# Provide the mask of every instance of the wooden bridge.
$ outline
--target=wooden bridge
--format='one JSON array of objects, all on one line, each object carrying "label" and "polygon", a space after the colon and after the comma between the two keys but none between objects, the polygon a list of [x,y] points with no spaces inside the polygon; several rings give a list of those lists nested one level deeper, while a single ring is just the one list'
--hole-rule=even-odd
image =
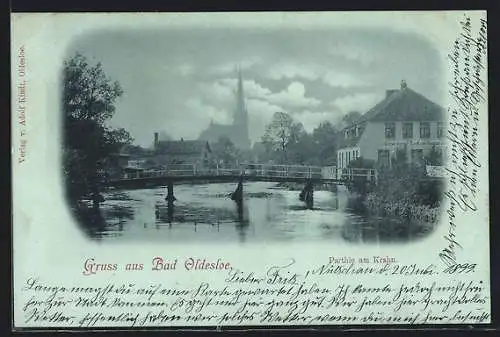
[{"label": "wooden bridge", "polygon": [[125,188],[145,188],[157,186],[167,186],[167,194],[165,199],[168,203],[169,209],[173,209],[173,204],[176,199],[174,195],[174,182],[209,183],[237,182],[237,187],[230,197],[241,208],[243,201],[243,181],[292,182],[305,184],[299,196],[300,200],[306,203],[307,208],[313,209],[313,192],[315,184],[345,184],[356,179],[376,184],[377,178],[377,172],[372,169],[338,169],[334,167],[318,167],[312,166],[290,165],[247,164],[234,168],[225,168],[221,167],[209,168],[182,164],[178,165],[171,165],[162,170],[152,170],[127,173],[120,177],[103,181],[104,187]]},{"label": "wooden bridge", "polygon": [[214,183],[233,182],[241,180],[248,181],[289,182],[295,182],[302,183],[306,181],[315,184],[344,184],[357,178],[365,180],[369,182],[376,182],[377,176],[376,170],[372,169],[338,169],[334,166],[328,167],[292,165],[247,164],[234,168],[225,168],[221,167],[209,168],[205,168],[189,164],[174,164],[162,170],[147,170],[131,173],[127,173],[118,178],[110,179],[105,181],[106,186],[121,188],[141,188],[168,184],[170,182]]}]

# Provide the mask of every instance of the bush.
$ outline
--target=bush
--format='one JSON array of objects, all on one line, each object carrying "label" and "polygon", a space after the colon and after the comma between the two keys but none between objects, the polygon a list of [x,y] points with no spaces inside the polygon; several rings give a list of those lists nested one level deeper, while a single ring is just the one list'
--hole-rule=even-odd
[{"label": "bush", "polygon": [[363,203],[368,213],[380,216],[401,217],[430,222],[436,221],[439,213],[439,204],[442,197],[442,182],[433,180],[428,177],[424,166],[409,165],[405,162],[396,160],[393,163],[392,167],[381,167],[378,171],[378,183],[371,192],[368,193]]}]

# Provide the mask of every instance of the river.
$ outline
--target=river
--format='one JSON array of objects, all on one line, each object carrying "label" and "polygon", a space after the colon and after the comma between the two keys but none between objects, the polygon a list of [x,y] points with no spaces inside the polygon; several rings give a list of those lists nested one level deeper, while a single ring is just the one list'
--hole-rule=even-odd
[{"label": "river", "polygon": [[354,244],[385,243],[417,240],[430,232],[428,224],[404,221],[399,219],[369,218],[359,214],[351,206],[349,195],[341,186],[337,192],[314,190],[314,209],[306,209],[305,204],[298,199],[299,191],[293,191],[283,187],[277,187],[277,183],[258,182],[244,183],[244,202],[240,208],[230,199],[229,194],[235,190],[236,184],[232,183],[193,185],[179,184],[174,187],[175,202],[173,207],[169,207],[166,201],[166,187],[146,189],[111,191],[104,193],[104,201],[98,211],[89,208],[85,213],[80,213],[81,225],[91,238],[101,240],[140,240],[170,242],[256,242],[324,240],[333,241],[343,240]]}]

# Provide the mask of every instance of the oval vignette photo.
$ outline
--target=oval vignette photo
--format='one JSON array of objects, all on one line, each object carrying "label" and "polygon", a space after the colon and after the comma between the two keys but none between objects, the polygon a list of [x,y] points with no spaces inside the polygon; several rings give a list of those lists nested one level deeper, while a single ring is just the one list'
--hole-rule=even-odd
[{"label": "oval vignette photo", "polygon": [[178,242],[208,241],[223,242],[322,240],[361,243],[409,242],[427,237],[436,226],[441,213],[444,161],[446,150],[444,109],[440,103],[445,95],[437,53],[423,37],[386,30],[361,30],[237,29],[225,30],[212,28],[204,31],[191,29],[101,31],[75,38],[63,66],[63,162],[67,201],[77,222],[89,238],[97,240],[156,240]]}]

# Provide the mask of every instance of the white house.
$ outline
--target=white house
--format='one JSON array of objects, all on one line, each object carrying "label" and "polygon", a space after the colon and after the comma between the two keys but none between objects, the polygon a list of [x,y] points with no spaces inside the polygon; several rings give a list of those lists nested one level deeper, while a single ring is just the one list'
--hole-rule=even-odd
[{"label": "white house", "polygon": [[411,163],[423,163],[424,156],[433,148],[442,153],[445,149],[444,140],[445,135],[444,126],[444,109],[420,94],[407,87],[403,80],[399,90],[387,90],[385,98],[353,123],[342,130],[343,134],[337,153],[337,168],[347,168],[351,161],[360,157],[378,162],[383,165],[390,165],[391,160],[398,149],[406,151],[406,156]]}]

